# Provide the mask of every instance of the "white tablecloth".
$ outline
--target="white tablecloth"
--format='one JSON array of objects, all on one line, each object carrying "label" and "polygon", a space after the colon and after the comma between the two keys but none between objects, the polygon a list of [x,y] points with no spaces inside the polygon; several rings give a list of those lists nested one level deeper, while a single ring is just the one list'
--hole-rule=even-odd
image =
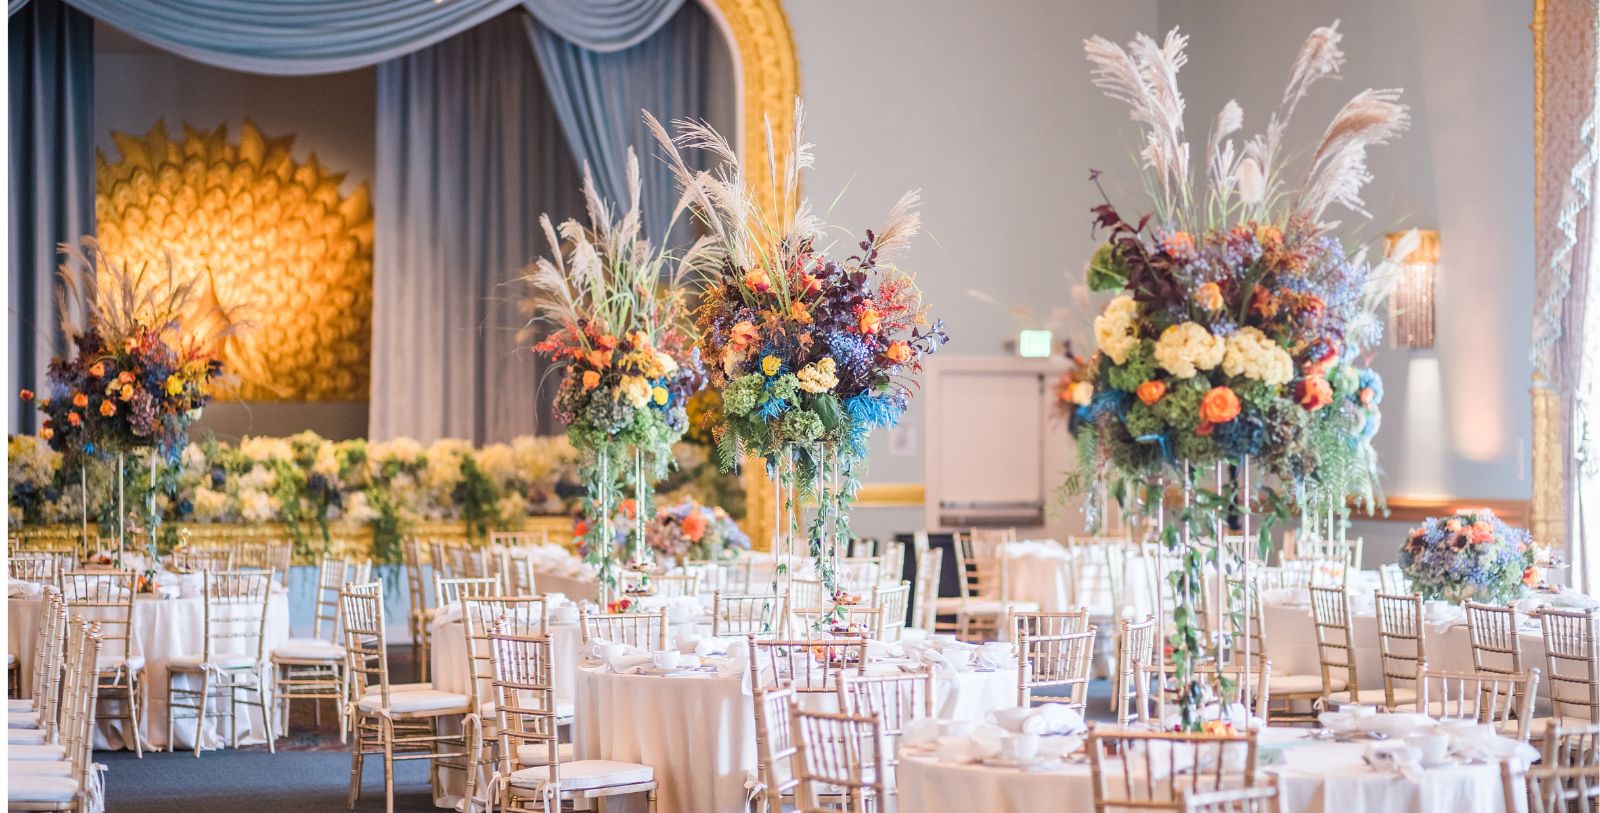
[{"label": "white tablecloth", "polygon": [[[1154,611],[1154,598],[1149,584],[1150,574],[1142,559],[1133,556],[1114,564],[1102,556],[1091,555],[1095,549],[1070,551],[1054,540],[1030,541],[1010,542],[1004,547],[1008,558],[1007,580],[1010,599],[1037,602],[1042,611],[1057,612],[1086,607],[1098,618],[1141,618]],[[1122,590],[1115,598],[1111,593],[1110,569],[1113,565],[1122,568]]]},{"label": "white tablecloth", "polygon": [[[1284,813],[1503,813],[1498,765],[1455,765],[1425,771],[1420,782],[1369,768],[1362,760],[1364,745],[1302,741],[1303,729],[1269,728],[1261,734],[1263,751],[1281,747],[1285,763],[1262,769],[1278,774]],[[1088,764],[1066,765],[1057,770],[1029,772],[971,764],[942,763],[930,756],[906,755],[898,768],[899,810],[920,813],[967,813],[978,809],[992,813],[1093,813],[1093,788]]]},{"label": "white tablecloth", "polygon": [[[579,758],[600,758],[648,764],[655,768],[659,813],[736,813],[745,810],[745,777],[756,769],[754,720],[748,675],[717,677],[709,675],[674,677],[616,674],[596,669],[578,669],[574,740]],[[937,680],[935,709],[942,716],[981,722],[988,710],[1016,705],[1016,669],[959,673],[954,680]],[[836,708],[833,694],[807,695],[805,702]],[[606,809],[621,810],[614,799]]]},{"label": "white tablecloth", "polygon": [[[134,602],[131,629],[133,654],[143,656],[147,703],[141,710],[145,718],[144,737],[146,749],[166,747],[168,736],[166,724],[167,665],[177,657],[201,653],[203,647],[204,605],[200,597],[165,599],[140,596]],[[24,696],[31,696],[33,660],[42,600],[15,598],[8,600],[8,651],[18,658]],[[291,637],[287,596],[275,588],[269,600],[266,636],[266,654]],[[132,742],[123,729],[123,721],[98,720],[94,747],[101,749],[131,749]],[[264,743],[266,728],[258,709],[240,708],[240,743]],[[227,745],[225,722],[214,719],[207,723],[205,748],[219,748]],[[175,748],[192,748],[194,720],[177,719]],[[219,641],[220,653],[244,652],[243,641]],[[198,681],[188,676],[179,676],[184,683],[198,690]],[[270,667],[262,673],[270,681]],[[83,612],[84,616],[94,615],[92,609]]]}]

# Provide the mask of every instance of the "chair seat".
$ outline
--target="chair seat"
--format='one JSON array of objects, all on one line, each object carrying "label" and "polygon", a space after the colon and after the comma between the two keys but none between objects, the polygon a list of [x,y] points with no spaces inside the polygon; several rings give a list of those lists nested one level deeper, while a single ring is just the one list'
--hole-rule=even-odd
[{"label": "chair seat", "polygon": [[[446,692],[429,689],[419,689],[403,692],[391,692],[389,710],[393,713],[411,713],[458,710],[464,713],[470,711],[470,699],[464,694]],[[378,712],[383,710],[381,694],[368,694],[359,701],[358,705],[363,711]]]},{"label": "chair seat", "polygon": [[8,712],[8,728],[13,729],[33,729],[40,727],[40,716],[38,711],[26,711],[24,712]]},{"label": "chair seat", "polygon": [[[1039,612],[1039,603],[1034,601],[1005,600],[982,598],[963,599],[960,605],[948,612],[984,616],[1003,616],[1013,611],[1018,612]],[[947,614],[941,608],[940,614]]]},{"label": "chair seat", "polygon": [[[401,683],[399,684],[391,683],[389,687],[391,694],[404,692],[419,691],[431,691],[433,688],[431,682],[421,682],[419,683]],[[367,686],[364,695],[376,695],[380,693],[381,687],[375,683]]]},{"label": "chair seat", "polygon": [[72,777],[73,766],[69,760],[38,760],[24,761],[10,760],[7,769],[8,776],[30,775],[37,776],[51,776]]},{"label": "chair seat", "polygon": [[10,744],[6,752],[7,760],[14,762],[35,761],[53,761],[66,759],[66,747],[58,744],[37,744],[33,745],[17,744]]},{"label": "chair seat", "polygon": [[[527,766],[543,766],[548,764],[548,750],[546,746],[538,744],[525,744],[517,747],[517,760],[520,765]],[[559,759],[563,766],[571,764],[575,758],[574,743],[564,742],[558,745]]]},{"label": "chair seat", "polygon": [[[1269,678],[1270,696],[1322,694],[1324,688],[1321,676],[1316,674],[1286,674],[1270,673]],[[1335,692],[1344,690],[1346,683],[1343,679],[1330,677],[1330,690]]]},{"label": "chair seat", "polygon": [[272,651],[271,655],[274,660],[342,661],[346,652],[343,647],[328,641],[311,638],[292,638]]},{"label": "chair seat", "polygon": [[45,744],[46,740],[43,731],[38,729],[8,729],[8,745],[13,747],[18,745]]},{"label": "chair seat", "polygon": [[[1587,718],[1570,716],[1558,717],[1534,717],[1530,722],[1530,737],[1541,739],[1545,738],[1552,729],[1558,727],[1565,730],[1571,730],[1593,726],[1594,722]],[[1513,721],[1502,726],[1502,732],[1510,736],[1516,736],[1517,723]]]},{"label": "chair seat", "polygon": [[145,665],[144,657],[135,655],[136,656],[117,656],[101,657],[97,662],[97,671],[102,674],[112,673],[122,670],[132,673],[136,673],[142,671]]},{"label": "chair seat", "polygon": [[243,654],[214,656],[210,662],[203,662],[204,655],[181,656],[170,661],[168,665],[168,671],[185,672],[200,672],[208,669],[216,671],[232,671],[257,668],[257,661],[253,656]]},{"label": "chair seat", "polygon": [[[1336,690],[1329,695],[1333,702],[1345,702],[1363,705],[1375,705],[1382,706],[1387,704],[1386,692],[1381,688],[1358,689],[1352,697],[1348,691]],[[1416,699],[1415,689],[1396,688],[1395,693],[1396,706],[1405,703],[1414,704]]]},{"label": "chair seat", "polygon": [[8,802],[13,804],[69,802],[75,797],[78,791],[78,783],[74,778],[29,774],[16,774],[8,776],[7,790]]},{"label": "chair seat", "polygon": [[8,699],[8,712],[21,712],[34,710],[34,701],[30,699]]},{"label": "chair seat", "polygon": [[[565,791],[580,791],[651,782],[653,778],[653,769],[646,765],[606,760],[580,760],[570,763],[561,763],[560,768],[560,790]],[[510,783],[518,788],[540,789],[548,782],[549,774],[547,767],[532,767],[519,770],[510,775]]]}]

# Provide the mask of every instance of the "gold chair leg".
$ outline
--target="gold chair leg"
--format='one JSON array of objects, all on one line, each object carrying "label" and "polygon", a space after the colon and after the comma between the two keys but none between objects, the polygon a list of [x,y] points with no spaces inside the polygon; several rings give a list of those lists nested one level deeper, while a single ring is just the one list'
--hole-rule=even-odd
[{"label": "gold chair leg", "polygon": [[166,752],[171,753],[174,749],[174,725],[175,721],[174,708],[174,676],[170,671],[168,675],[167,698],[167,729]]},{"label": "gold chair leg", "polygon": [[196,717],[196,728],[194,748],[194,755],[197,759],[201,756],[204,724],[209,706],[210,687],[209,670],[201,669],[201,688],[199,698],[197,703],[198,709]]},{"label": "gold chair leg", "polygon": [[380,722],[380,733],[382,737],[386,802],[386,813],[394,813],[393,744],[394,735],[392,722],[384,717]]},{"label": "gold chair leg", "polygon": [[135,745],[136,757],[142,760],[142,719],[141,710],[142,706],[139,700],[140,690],[143,686],[143,674],[142,670],[138,672],[129,672],[128,681],[128,700],[129,726]]},{"label": "gold chair leg", "polygon": [[348,808],[353,810],[360,794],[364,753],[361,729],[359,719],[355,720],[355,740],[352,752],[351,776],[347,796]]}]

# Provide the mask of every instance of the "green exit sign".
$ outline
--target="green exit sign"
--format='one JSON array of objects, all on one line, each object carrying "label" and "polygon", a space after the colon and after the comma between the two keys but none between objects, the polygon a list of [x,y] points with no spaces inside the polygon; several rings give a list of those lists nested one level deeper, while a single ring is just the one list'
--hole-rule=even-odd
[{"label": "green exit sign", "polygon": [[1024,358],[1049,358],[1053,353],[1053,340],[1051,330],[1025,330],[1020,331],[1018,343],[1018,351],[1020,356]]}]

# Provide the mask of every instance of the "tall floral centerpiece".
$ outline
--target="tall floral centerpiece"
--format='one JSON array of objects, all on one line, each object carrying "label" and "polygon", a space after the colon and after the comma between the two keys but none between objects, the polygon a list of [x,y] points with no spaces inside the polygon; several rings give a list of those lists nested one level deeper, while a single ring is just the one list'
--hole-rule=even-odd
[{"label": "tall floral centerpiece", "polygon": [[[169,256],[162,268],[132,267],[107,257],[93,238],[84,238],[80,248],[61,247],[68,260],[61,267],[60,321],[68,343],[69,354],[53,359],[47,370],[48,393],[37,397],[37,409],[45,415],[38,432],[54,449],[78,463],[84,472],[89,458],[114,456],[117,462],[117,521],[119,549],[126,547],[126,509],[123,502],[126,456],[149,450],[150,477],[144,527],[153,561],[159,515],[155,508],[157,464],[162,461],[176,463],[187,443],[187,429],[210,399],[213,384],[222,376],[222,364],[213,351],[218,334],[206,335],[192,327],[216,321],[207,318],[215,304],[202,304],[194,281],[179,283]],[[22,400],[35,400],[35,394],[23,389]],[[87,534],[87,507],[81,519]]]},{"label": "tall floral centerpiece", "polygon": [[680,258],[654,246],[641,234],[639,166],[631,150],[628,159],[628,207],[619,218],[599,196],[587,170],[583,184],[590,224],[569,220],[557,230],[546,216],[540,220],[553,254],[536,262],[525,278],[535,291],[528,303],[536,321],[554,326],[533,350],[563,365],[563,376],[555,398],[555,412],[581,456],[581,475],[586,486],[584,549],[606,589],[614,590],[618,583],[613,561],[619,528],[614,524],[626,483],[634,487],[632,529],[621,529],[629,544],[629,566],[648,571],[649,550],[645,530],[653,514],[652,485],[666,475],[673,445],[687,430],[685,407],[688,397],[701,388],[705,374],[689,331],[683,277],[709,246],[702,240]]},{"label": "tall floral centerpiece", "polygon": [[[857,244],[841,251],[825,242],[824,227],[800,192],[802,173],[814,163],[810,145],[803,141],[803,108],[796,101],[794,142],[771,150],[772,194],[758,194],[726,139],[702,122],[676,120],[676,138],[652,117],[647,122],[667,152],[687,204],[707,232],[713,249],[696,258],[704,282],[696,320],[711,387],[721,393],[720,409],[709,415],[721,464],[728,471],[745,453],[762,456],[776,488],[774,553],[792,554],[801,497],[814,498],[819,506],[807,531],[808,549],[818,576],[838,608],[854,600],[840,589],[834,570],[841,543],[850,538],[849,507],[859,488],[872,429],[894,427],[908,405],[923,358],[947,341],[942,322],[932,322],[912,277],[894,265],[894,260],[920,228],[919,193],[909,192],[895,204],[881,230],[868,230]],[[707,150],[716,165],[711,171],[691,171],[679,153],[679,148]]]},{"label": "tall floral centerpiece", "polygon": [[1286,484],[1307,515],[1345,516],[1349,497],[1377,502],[1377,467],[1371,444],[1381,386],[1361,358],[1382,336],[1378,308],[1388,291],[1391,268],[1370,268],[1362,251],[1348,252],[1328,215],[1335,204],[1360,214],[1368,146],[1386,142],[1406,128],[1409,119],[1394,90],[1362,91],[1339,111],[1301,170],[1286,165],[1281,146],[1293,111],[1318,79],[1336,74],[1344,60],[1335,26],[1315,30],[1299,53],[1280,107],[1268,118],[1265,130],[1237,147],[1233,138],[1244,123],[1240,107],[1230,100],[1212,122],[1198,172],[1190,167],[1177,74],[1185,62],[1186,38],[1173,31],[1160,43],[1140,34],[1126,49],[1096,36],[1085,43],[1095,85],[1130,107],[1145,136],[1141,156],[1152,199],[1149,213],[1126,219],[1108,199],[1094,209],[1094,223],[1107,237],[1087,269],[1090,288],[1112,296],[1094,325],[1098,351],[1089,363],[1093,392],[1076,387],[1080,465],[1068,485],[1089,494],[1095,481],[1118,477],[1141,484],[1147,512],[1160,513],[1168,482],[1181,487],[1184,505],[1172,520],[1158,516],[1166,546],[1183,554],[1183,568],[1170,576],[1179,600],[1167,641],[1177,675],[1181,727],[1196,730],[1206,696],[1195,670],[1219,662],[1228,643],[1218,611],[1213,631],[1198,629],[1195,614],[1207,561],[1215,561],[1217,600],[1228,601],[1227,572],[1247,571],[1253,548],[1267,546],[1267,522],[1258,527],[1258,540],[1229,550],[1224,542],[1236,517],[1248,539],[1252,511],[1262,507],[1281,518],[1288,511],[1265,482]]}]

